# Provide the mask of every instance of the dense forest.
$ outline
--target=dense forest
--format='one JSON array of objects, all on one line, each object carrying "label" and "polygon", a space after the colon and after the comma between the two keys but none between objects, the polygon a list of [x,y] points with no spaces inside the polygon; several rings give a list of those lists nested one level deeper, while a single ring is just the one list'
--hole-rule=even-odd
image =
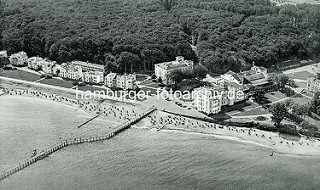
[{"label": "dense forest", "polygon": [[[198,61],[211,71],[221,73],[230,69],[238,71],[250,66],[254,61],[256,65],[269,67],[274,64],[290,58],[314,58],[320,56],[320,6],[314,5],[296,5],[274,6],[267,0],[0,0],[1,32],[1,45],[9,54],[23,50],[30,56],[38,55],[43,57],[47,57],[60,63],[76,59],[105,65],[109,69],[124,71],[125,67],[131,68],[135,71],[152,70],[155,63],[173,60],[177,55],[181,55],[188,59]],[[191,44],[197,46],[197,51],[193,51]]]}]

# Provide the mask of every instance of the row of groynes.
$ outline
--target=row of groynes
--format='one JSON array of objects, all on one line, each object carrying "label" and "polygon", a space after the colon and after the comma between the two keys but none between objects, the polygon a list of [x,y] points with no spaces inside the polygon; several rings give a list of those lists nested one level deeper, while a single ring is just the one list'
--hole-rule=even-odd
[{"label": "row of groynes", "polygon": [[3,180],[16,173],[23,169],[28,167],[34,163],[47,157],[53,153],[63,148],[71,145],[75,145],[79,144],[86,143],[101,141],[109,139],[113,137],[122,131],[128,128],[133,124],[137,122],[151,113],[157,109],[153,106],[137,116],[129,121],[119,126],[119,127],[112,131],[106,134],[94,136],[94,137],[79,138],[69,139],[59,143],[50,148],[43,151],[39,153],[35,156],[18,165],[18,166],[6,172],[0,176],[0,181]]}]

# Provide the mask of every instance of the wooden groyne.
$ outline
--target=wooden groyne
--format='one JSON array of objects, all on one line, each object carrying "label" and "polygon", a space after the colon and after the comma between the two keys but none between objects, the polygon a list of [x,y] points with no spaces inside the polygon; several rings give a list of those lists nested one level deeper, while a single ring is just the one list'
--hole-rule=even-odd
[{"label": "wooden groyne", "polygon": [[211,123],[215,123],[217,122],[213,119],[206,117],[199,117],[187,115],[173,112],[172,111],[164,110],[165,109],[161,110],[163,112],[174,115],[184,117],[191,119],[193,119],[202,121]]},{"label": "wooden groyne", "polygon": [[53,153],[63,148],[71,145],[75,145],[79,144],[86,143],[101,141],[109,139],[113,137],[128,128],[133,124],[134,124],[142,119],[157,109],[153,106],[129,121],[121,125],[117,128],[109,133],[100,135],[83,138],[75,138],[66,140],[59,143],[43,151],[42,151],[35,156],[29,159],[28,159],[14,168],[6,172],[0,176],[0,181],[16,173],[25,168],[26,168],[40,160],[41,160],[47,157]]},{"label": "wooden groyne", "polygon": [[101,111],[100,113],[93,117],[88,120],[77,127],[78,128],[80,128],[88,123],[93,120],[100,116],[102,113]]},{"label": "wooden groyne", "polygon": [[166,123],[160,127],[156,129],[158,130],[156,131],[159,131],[164,128],[168,123],[169,125],[169,122]]}]

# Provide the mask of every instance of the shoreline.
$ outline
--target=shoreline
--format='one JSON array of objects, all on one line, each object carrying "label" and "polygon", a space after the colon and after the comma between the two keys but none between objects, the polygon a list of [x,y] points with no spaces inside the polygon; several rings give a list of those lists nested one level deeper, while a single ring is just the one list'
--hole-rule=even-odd
[{"label": "shoreline", "polygon": [[[243,127],[223,126],[216,124],[210,124],[206,122],[174,115],[168,113],[164,113],[159,110],[154,118],[160,117],[181,118],[173,127],[169,122],[169,126],[162,126],[164,131],[177,131],[187,133],[201,134],[213,136],[220,139],[231,140],[245,143],[249,143],[269,148],[275,152],[281,154],[320,156],[320,141],[316,140],[312,141],[303,137],[295,141],[282,138],[279,133],[270,132],[247,128]],[[31,90],[31,93],[25,94],[20,92],[25,92],[28,90],[17,89],[9,91],[9,96],[19,96],[27,98],[38,98],[63,104],[67,106],[70,106],[76,109],[80,109],[91,116],[97,112],[102,111],[107,116],[103,116],[103,119],[110,119],[109,117],[114,113],[114,120],[116,123],[120,123],[136,112],[132,111],[129,113],[130,106],[125,102],[121,102],[111,103],[111,106],[105,107],[102,110],[96,106],[97,102],[81,102],[67,97],[53,95],[48,92],[43,92],[38,90]],[[121,109],[117,108],[118,104],[124,107],[128,112],[128,116],[120,115]],[[146,124],[146,128],[155,128],[156,122],[160,128],[162,124],[157,123],[160,121],[152,121],[152,124]],[[188,122],[183,121],[183,126],[181,119],[188,120],[193,123],[191,126],[187,126]],[[148,119],[146,118],[139,122],[145,123]],[[109,112],[108,107],[113,108],[113,111]],[[217,125],[214,130],[212,125]],[[14,95],[10,93],[14,91]],[[58,101],[54,98],[58,97]],[[32,94],[33,91],[37,94]],[[0,90],[1,93],[4,90]],[[198,123],[195,126],[194,123]]]},{"label": "shoreline", "polygon": [[[216,124],[210,124],[203,122],[193,120],[189,119],[182,119],[182,117],[178,117],[174,118],[180,122],[183,120],[184,124],[179,125],[179,123],[177,127],[176,123],[164,124],[166,126],[156,125],[158,124],[153,122],[155,117],[165,118],[166,114],[160,113],[158,110],[151,118],[151,122],[148,122],[147,119],[133,126],[133,128],[143,129],[156,130],[160,132],[159,129],[164,132],[172,132],[183,133],[193,135],[201,135],[210,136],[218,139],[227,140],[231,140],[237,142],[249,144],[266,148],[269,148],[273,153],[286,155],[305,156],[320,156],[320,140],[312,140],[301,137],[298,140],[298,137],[285,136],[285,138],[278,133],[259,130],[242,127],[223,126]],[[193,125],[185,124],[190,121]],[[297,138],[293,140],[288,138],[295,138]]]},{"label": "shoreline", "polygon": [[[175,128],[177,129],[162,129],[161,131],[170,133],[172,132],[176,133],[180,133],[194,135],[208,136],[222,140],[231,141],[247,144],[251,144],[257,146],[270,149],[273,153],[275,157],[276,154],[290,156],[312,157],[316,157],[320,156],[320,149],[319,147],[319,152],[315,153],[310,153],[310,151],[301,151],[301,152],[296,150],[290,151],[292,150],[285,150],[284,148],[278,147],[273,147],[272,145],[268,145],[260,143],[251,139],[250,140],[246,140],[237,136],[230,136],[226,134],[225,135],[221,134],[212,133],[206,132],[193,131],[189,131],[179,128]],[[140,129],[147,129],[152,130],[151,128],[147,127],[135,127],[137,126],[131,128]]]}]

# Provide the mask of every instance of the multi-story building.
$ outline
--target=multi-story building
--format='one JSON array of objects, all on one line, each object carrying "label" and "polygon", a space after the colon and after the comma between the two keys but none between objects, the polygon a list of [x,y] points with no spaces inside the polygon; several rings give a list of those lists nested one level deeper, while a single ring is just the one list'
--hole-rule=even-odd
[{"label": "multi-story building", "polygon": [[307,90],[311,93],[313,93],[320,92],[320,80],[313,76],[312,76],[308,78],[307,81]]},{"label": "multi-story building", "polygon": [[268,78],[268,71],[267,69],[263,67],[254,66],[249,70],[238,73],[232,72],[234,71],[229,71],[220,77],[229,82],[231,82],[242,86],[244,91],[248,91],[252,86],[259,86],[264,85],[269,83]]},{"label": "multi-story building", "polygon": [[28,57],[26,53],[22,51],[23,52],[15,53],[17,54],[12,54],[9,58],[10,63],[15,66],[25,66],[27,65]]},{"label": "multi-story building", "polygon": [[110,73],[106,75],[105,80],[105,84],[106,86],[111,88],[112,87],[116,87],[117,82],[116,81],[117,74],[115,73]]},{"label": "multi-story building", "polygon": [[58,69],[60,70],[57,72],[60,77],[73,80],[82,80],[83,74],[81,67],[76,67],[73,65],[69,63],[63,63]]},{"label": "multi-story building", "polygon": [[74,61],[69,63],[65,63],[60,66],[56,66],[52,69],[54,73],[58,73],[58,77],[59,76],[63,78],[67,78],[73,80],[77,80],[89,83],[99,84],[104,82],[104,66],[83,62],[78,61]]},{"label": "multi-story building", "polygon": [[184,71],[190,69],[192,69],[194,65],[193,61],[183,59],[185,58],[181,56],[177,56],[175,61],[167,62],[156,64],[155,65],[155,74],[157,78],[161,78],[163,83],[166,84],[170,84],[173,82],[170,78],[170,74],[172,71],[179,70]]},{"label": "multi-story building", "polygon": [[269,75],[268,76],[268,71],[267,69],[263,67],[253,66],[252,68],[251,66],[251,70],[240,72],[239,75],[240,76],[245,79],[249,81],[252,86],[261,86],[269,83],[268,79]]},{"label": "multi-story building", "polygon": [[44,59],[40,57],[29,57],[27,63],[28,61],[28,68],[30,69],[37,70],[35,71],[41,70],[41,61],[42,63]]},{"label": "multi-story building", "polygon": [[46,59],[44,59],[40,57],[32,57],[28,59],[28,68],[39,71],[41,71],[41,70],[45,73],[49,74],[53,74],[53,67],[57,64],[55,63],[57,62]]},{"label": "multi-story building", "polygon": [[8,58],[7,51],[0,51],[0,66],[10,64],[10,62]]},{"label": "multi-story building", "polygon": [[43,63],[42,61],[42,71],[48,74],[53,74],[53,69],[56,64],[56,62],[54,61],[47,60],[45,59]]},{"label": "multi-story building", "polygon": [[83,72],[91,71],[96,72],[94,71],[104,72],[104,65],[100,65],[87,62],[79,61],[72,61],[71,64],[72,64],[76,67],[77,66],[81,67]]},{"label": "multi-story building", "polygon": [[123,74],[125,75],[117,76],[116,80],[117,86],[118,88],[127,89],[135,89],[136,81],[136,75],[132,74]]},{"label": "multi-story building", "polygon": [[135,89],[136,87],[136,75],[132,74],[129,74],[119,75],[115,73],[110,73],[106,76],[105,80],[105,84],[106,86],[112,88],[110,87],[115,87],[123,89]]},{"label": "multi-story building", "polygon": [[104,73],[99,71],[86,71],[88,72],[84,72],[82,76],[82,81],[88,83],[92,83],[99,84],[104,82]]},{"label": "multi-story building", "polygon": [[201,87],[201,88],[194,89],[193,94],[194,98],[193,96],[194,101],[193,104],[197,110],[203,112],[207,114],[216,114],[220,112],[221,110],[221,100],[218,98],[215,90],[210,88]]},{"label": "multi-story building", "polygon": [[225,82],[209,87],[202,87],[195,89],[193,93],[194,101],[194,105],[198,111],[201,111],[207,114],[215,114],[220,112],[223,105],[224,106],[231,106],[238,102],[239,102],[245,99],[242,86],[232,82],[228,82],[224,81]]}]

